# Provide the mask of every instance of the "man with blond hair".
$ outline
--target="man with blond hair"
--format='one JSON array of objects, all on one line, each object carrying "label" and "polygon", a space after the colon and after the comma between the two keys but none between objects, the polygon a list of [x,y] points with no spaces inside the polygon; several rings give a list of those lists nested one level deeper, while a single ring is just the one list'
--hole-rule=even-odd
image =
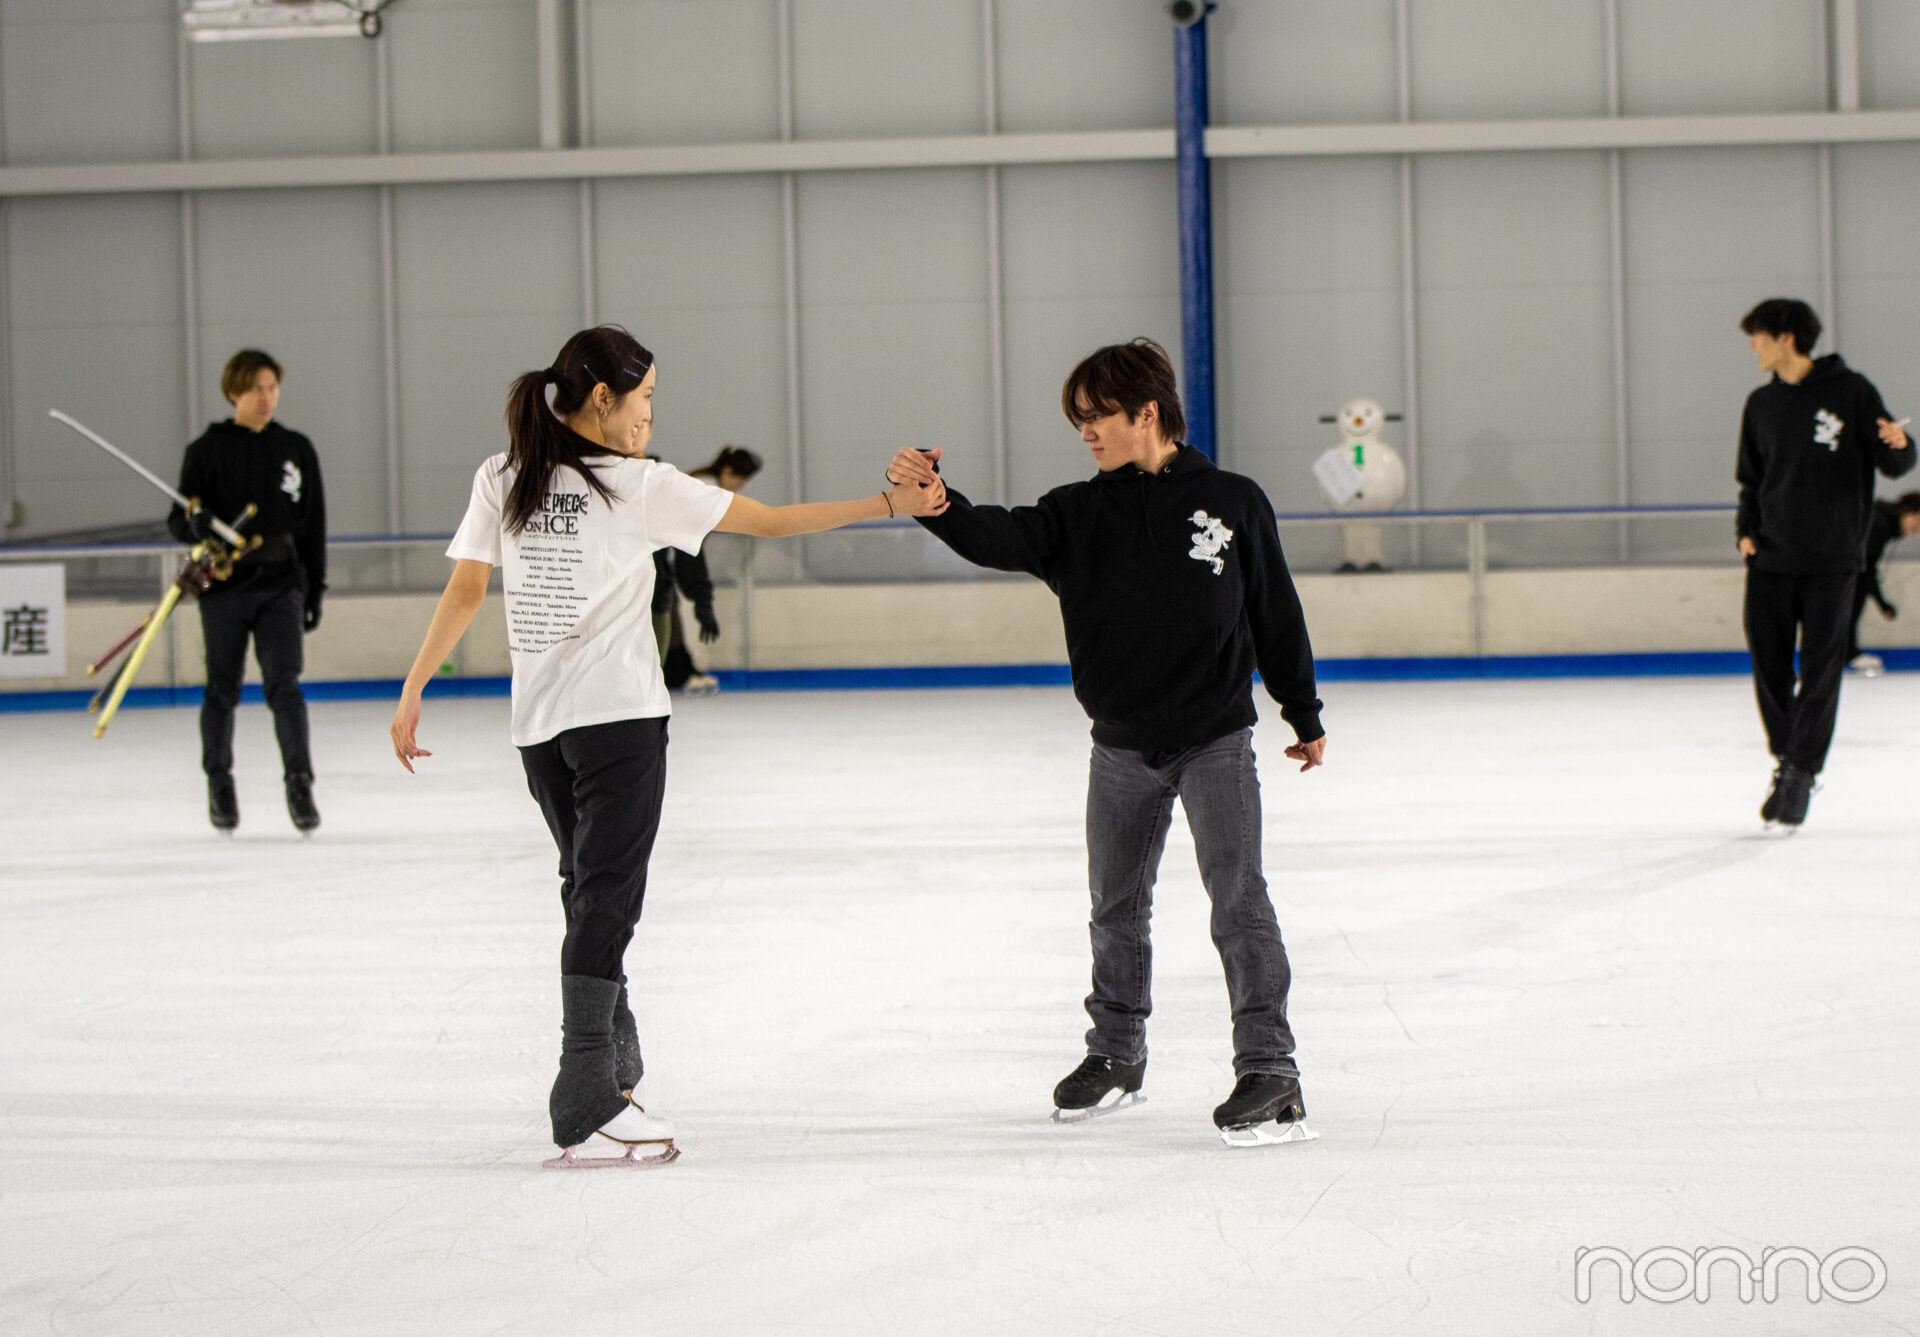
[{"label": "man with blond hair", "polygon": [[198,600],[208,677],[201,711],[202,765],[208,781],[209,819],[216,830],[229,834],[240,822],[232,770],[233,714],[240,700],[247,644],[252,640],[282,760],[286,802],[293,825],[304,834],[318,827],[306,705],[299,679],[304,666],[303,636],[319,626],[326,573],[326,525],[324,495],[317,454],[308,438],[277,423],[281,366],[264,351],[246,348],[227,361],[221,386],[234,416],[212,425],[186,449],[178,491],[195,503],[191,509],[175,506],[167,519],[172,533],[184,543],[205,539],[215,518],[231,522],[251,504],[256,510],[245,531],[261,543],[235,564],[230,579],[216,581]]}]

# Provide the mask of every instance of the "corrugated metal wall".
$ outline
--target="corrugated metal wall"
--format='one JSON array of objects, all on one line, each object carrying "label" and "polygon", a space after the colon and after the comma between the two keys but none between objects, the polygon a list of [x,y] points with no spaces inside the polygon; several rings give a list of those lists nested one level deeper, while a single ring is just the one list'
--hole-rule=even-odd
[{"label": "corrugated metal wall", "polygon": [[[659,451],[688,465],[733,440],[766,455],[765,498],[864,492],[897,443],[947,446],[956,482],[995,494],[996,383],[1004,383],[1005,490],[1019,500],[1087,469],[1056,407],[1060,377],[1091,345],[1146,332],[1179,349],[1172,162],[800,172],[791,183],[798,362],[788,368],[787,181],[778,175],[391,187],[391,287],[386,287],[381,187],[18,198],[5,203],[9,437],[20,537],[130,520],[155,510],[142,485],[47,424],[46,408],[62,406],[161,464],[219,407],[218,367],[236,346],[266,345],[288,366],[282,417],[321,446],[340,532],[450,529],[475,462],[499,447],[502,389],[590,315],[627,324],[660,355]],[[1402,171],[1393,157],[1236,158],[1215,164],[1223,461],[1260,479],[1282,507],[1316,505],[1307,464],[1326,442],[1314,418],[1359,393],[1404,409],[1408,347],[1416,360],[1421,501],[1434,507],[1710,501],[1728,498],[1736,412],[1757,375],[1734,323],[1753,300],[1781,292],[1824,302],[1830,215],[1833,309],[1841,349],[1907,406],[1920,390],[1919,144],[1869,145],[1627,150],[1619,154],[1620,252],[1615,260],[1611,150],[1426,155]],[[590,0],[584,6],[584,134],[599,146],[1142,128],[1171,125],[1171,36],[1157,0],[792,0],[785,40],[779,0]],[[0,0],[0,121],[6,165],[528,148],[540,145],[536,0],[403,0],[387,13],[387,126],[376,43],[331,39],[179,48],[174,0]],[[1227,0],[1211,20],[1216,125],[1339,124],[1398,120],[1403,11],[1407,115],[1418,121],[1818,110],[1832,105],[1827,5],[1821,0],[1249,0]],[[1920,5],[1858,0],[1865,107],[1920,106]],[[385,320],[391,292],[400,498],[390,499]],[[1625,396],[1617,386],[1612,325],[1615,263],[1624,295]],[[791,47],[790,126],[781,53]]]}]

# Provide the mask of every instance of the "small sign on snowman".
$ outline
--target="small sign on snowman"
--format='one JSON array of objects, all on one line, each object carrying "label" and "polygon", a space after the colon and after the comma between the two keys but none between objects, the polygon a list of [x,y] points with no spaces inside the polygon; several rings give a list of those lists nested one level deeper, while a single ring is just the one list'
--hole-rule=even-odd
[{"label": "small sign on snowman", "polygon": [[1360,465],[1361,461],[1343,447],[1336,447],[1326,451],[1314,461],[1312,469],[1324,495],[1336,509],[1343,507],[1364,492],[1364,477]]}]

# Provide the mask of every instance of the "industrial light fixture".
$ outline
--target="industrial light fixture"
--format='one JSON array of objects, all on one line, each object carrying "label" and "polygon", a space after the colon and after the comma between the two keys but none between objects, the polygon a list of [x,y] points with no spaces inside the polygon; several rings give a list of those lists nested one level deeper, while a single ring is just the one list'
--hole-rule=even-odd
[{"label": "industrial light fixture", "polygon": [[383,28],[382,14],[395,0],[188,0],[181,19],[188,39],[195,42],[211,42],[306,37],[350,36],[379,37]]}]

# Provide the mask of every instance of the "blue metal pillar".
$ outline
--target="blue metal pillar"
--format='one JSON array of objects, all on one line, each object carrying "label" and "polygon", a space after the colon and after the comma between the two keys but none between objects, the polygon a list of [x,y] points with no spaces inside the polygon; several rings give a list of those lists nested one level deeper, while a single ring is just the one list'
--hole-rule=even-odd
[{"label": "blue metal pillar", "polygon": [[1211,459],[1218,458],[1215,433],[1214,336],[1210,178],[1204,143],[1209,111],[1205,13],[1195,22],[1175,26],[1176,114],[1182,315],[1185,389],[1183,400],[1188,425],[1187,442]]}]

